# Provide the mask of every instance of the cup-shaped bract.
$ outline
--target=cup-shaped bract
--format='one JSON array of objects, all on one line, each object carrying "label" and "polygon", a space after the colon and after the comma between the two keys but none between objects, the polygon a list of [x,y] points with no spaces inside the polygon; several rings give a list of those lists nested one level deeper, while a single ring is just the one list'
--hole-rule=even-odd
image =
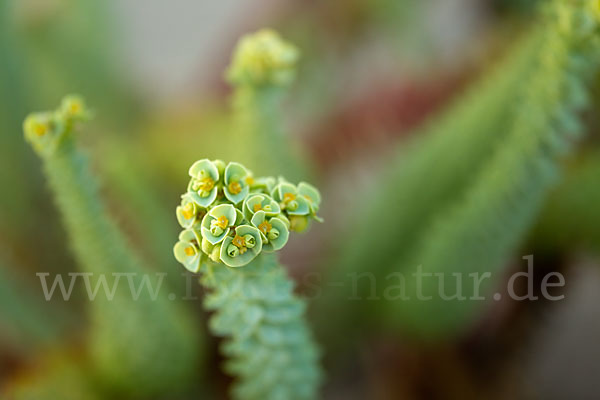
[{"label": "cup-shaped bract", "polygon": [[221,245],[220,254],[220,260],[229,267],[241,267],[249,263],[260,254],[262,247],[262,240],[260,231],[255,227],[248,225],[242,225],[235,228],[235,237],[227,236]]},{"label": "cup-shaped bract", "polygon": [[263,251],[268,252],[273,252],[279,250],[285,246],[289,238],[289,231],[284,221],[277,217],[268,217],[264,211],[259,211],[254,214],[251,222],[253,226],[257,228],[261,234],[263,241]]},{"label": "cup-shaped bract", "polygon": [[310,212],[310,206],[308,200],[304,197],[299,195],[298,190],[295,185],[287,182],[280,182],[271,193],[273,198],[280,203],[281,209],[290,215],[308,215]]},{"label": "cup-shaped bract", "polygon": [[202,237],[210,243],[214,245],[223,241],[229,233],[232,226],[234,226],[239,217],[238,213],[233,205],[229,204],[220,204],[220,205],[213,207],[204,217],[201,224],[201,229]]},{"label": "cup-shaped bract", "polygon": [[193,199],[190,193],[187,193],[182,196],[182,200],[180,205],[176,209],[176,216],[179,223],[183,228],[187,229],[192,227],[196,222],[201,221],[206,213],[206,211],[199,206]]},{"label": "cup-shaped bract", "polygon": [[195,232],[191,230],[183,230],[179,236],[179,240],[175,245],[173,250],[175,258],[189,271],[195,273],[199,270],[204,257],[199,246],[199,238]]},{"label": "cup-shaped bract", "polygon": [[258,177],[260,178],[249,177],[250,189],[250,194],[257,193],[271,193],[275,186],[277,182],[274,177]]},{"label": "cup-shaped bract", "polygon": [[66,123],[63,118],[58,118],[56,114],[52,112],[31,113],[24,121],[24,130],[25,138],[39,155],[45,156],[53,153],[63,136],[67,131]]},{"label": "cup-shaped bract", "polygon": [[309,206],[311,214],[315,215],[319,211],[321,200],[321,196],[319,190],[313,186],[305,182],[298,183],[297,191],[298,195],[302,197],[308,201]]},{"label": "cup-shaped bract", "polygon": [[62,99],[61,104],[57,112],[60,116],[66,120],[71,121],[83,121],[87,120],[91,118],[92,114],[87,108],[84,100],[81,96],[77,95],[67,95]]},{"label": "cup-shaped bract", "polygon": [[227,165],[224,174],[224,188],[223,190],[226,198],[234,204],[238,204],[246,198],[250,191],[250,187],[247,179],[251,176],[248,170],[242,165],[236,162],[232,162]]},{"label": "cup-shaped bract", "polygon": [[203,159],[195,162],[189,169],[189,174],[192,178],[188,186],[188,192],[193,200],[200,206],[204,208],[207,208],[215,202],[218,194],[219,171],[217,166],[214,162],[207,159]]},{"label": "cup-shaped bract", "polygon": [[60,106],[56,111],[49,112],[31,113],[25,120],[23,125],[25,138],[41,156],[47,156],[53,153],[59,144],[64,138],[64,136],[71,132],[73,123],[90,119],[91,113],[86,107],[82,97],[75,95],[68,95],[63,98]]},{"label": "cup-shaped bract", "polygon": [[281,211],[279,204],[275,201],[268,195],[259,193],[260,194],[249,195],[244,202],[242,207],[244,216],[247,221],[251,221],[254,214],[259,211],[264,211],[266,215],[270,217],[278,215]]},{"label": "cup-shaped bract", "polygon": [[[291,215],[289,219],[289,229],[295,232],[301,233],[307,230],[310,225],[311,219],[306,215]],[[318,216],[313,218],[319,220]]]},{"label": "cup-shaped bract", "polygon": [[207,239],[203,238],[202,237],[201,249],[206,256],[211,260],[217,263],[221,262],[220,261],[220,254],[221,244],[222,242],[215,245],[211,244]]}]

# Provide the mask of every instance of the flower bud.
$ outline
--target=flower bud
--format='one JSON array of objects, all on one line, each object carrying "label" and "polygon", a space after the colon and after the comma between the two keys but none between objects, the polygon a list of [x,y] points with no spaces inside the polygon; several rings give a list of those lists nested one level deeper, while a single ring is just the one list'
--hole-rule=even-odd
[{"label": "flower bud", "polygon": [[286,209],[290,211],[294,211],[298,209],[299,205],[297,201],[295,200],[293,200],[286,204]]},{"label": "flower bud", "polygon": [[278,229],[274,228],[272,228],[267,234],[267,238],[272,241],[272,240],[276,240],[279,237],[280,233]]},{"label": "flower bud", "polygon": [[227,252],[228,256],[233,258],[239,255],[240,252],[238,247],[232,244],[230,244],[227,249]]},{"label": "flower bud", "polygon": [[218,225],[216,220],[213,220],[211,223],[210,230],[211,234],[217,237],[221,235],[223,233],[223,229],[219,226]]},{"label": "flower bud", "polygon": [[208,255],[210,255],[214,247],[214,245],[209,242],[206,238],[203,238],[202,241],[201,247],[203,252]]},{"label": "flower bud", "polygon": [[220,244],[215,246],[214,247],[209,255],[209,258],[216,263],[219,263],[220,261],[220,256],[221,246]]},{"label": "flower bud", "polygon": [[308,218],[305,216],[291,216],[290,219],[290,229],[297,232],[302,232],[306,230],[308,226],[309,222]]},{"label": "flower bud", "polygon": [[251,249],[255,247],[256,245],[256,240],[253,235],[248,234],[244,236],[243,236],[246,248]]},{"label": "flower bud", "polygon": [[81,97],[74,95],[70,95],[63,98],[63,99],[59,110],[63,117],[70,119],[80,119],[85,118],[87,113],[84,101]]}]

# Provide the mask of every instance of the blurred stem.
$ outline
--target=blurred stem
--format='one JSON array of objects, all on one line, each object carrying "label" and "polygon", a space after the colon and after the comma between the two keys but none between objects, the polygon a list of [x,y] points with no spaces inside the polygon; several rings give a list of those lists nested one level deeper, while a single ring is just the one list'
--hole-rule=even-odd
[{"label": "blurred stem", "polygon": [[[598,70],[600,48],[597,38],[600,22],[585,1],[563,2],[558,0],[548,4],[542,15],[543,40],[536,49],[534,73],[522,77],[526,79],[521,85],[518,105],[510,116],[506,138],[495,147],[489,159],[476,174],[476,178],[456,203],[437,211],[438,218],[426,228],[426,232],[407,258],[394,264],[397,270],[409,269],[433,278],[421,282],[417,279],[406,279],[406,295],[411,301],[389,301],[385,303],[388,312],[386,321],[421,336],[436,338],[463,333],[483,308],[484,301],[473,301],[473,295],[489,297],[492,286],[534,222],[552,185],[556,183],[561,159],[573,149],[574,140],[584,132],[579,113],[589,105],[588,86],[590,79]],[[462,277],[481,277],[488,273],[491,279],[479,286],[469,283],[461,284]],[[421,301],[430,296],[433,301]]]},{"label": "blurred stem", "polygon": [[[27,136],[42,158],[44,170],[69,234],[70,244],[83,271],[93,274],[90,278],[91,287],[101,287],[103,281],[114,290],[114,297],[101,292],[90,304],[92,319],[90,335],[90,351],[94,368],[110,389],[136,397],[145,397],[176,389],[183,390],[195,372],[198,356],[198,336],[191,316],[181,303],[170,301],[168,288],[161,287],[162,279],[159,274],[150,273],[109,218],[99,197],[95,178],[90,171],[87,159],[78,149],[73,138],[72,122],[57,111],[53,115],[57,120],[54,124],[56,131],[45,133],[53,136],[53,142],[35,142],[35,132],[26,131]],[[128,274],[125,282],[119,282],[123,274]],[[35,121],[36,115],[32,115],[30,120]]]},{"label": "blurred stem", "polygon": [[[457,200],[476,177],[476,173],[487,160],[494,147],[505,138],[516,92],[523,82],[523,77],[531,69],[535,55],[534,50],[539,45],[541,37],[539,30],[535,29],[519,40],[509,54],[438,117],[427,125],[422,131],[415,134],[412,142],[400,149],[376,179],[377,183],[371,191],[357,192],[356,206],[364,210],[356,226],[367,226],[377,220],[377,234],[373,234],[370,229],[352,229],[352,233],[336,260],[329,279],[333,282],[338,281],[340,276],[345,278],[369,271],[379,281],[383,282],[399,260],[408,256],[429,225],[438,218],[437,212]],[[327,322],[334,317],[339,323],[333,324],[323,321],[324,332],[332,346],[341,346],[352,339],[347,336],[340,338],[334,331],[328,332],[329,326],[355,326],[358,315],[376,319],[380,309],[375,310],[366,302],[353,302],[353,307],[348,307],[348,298],[358,297],[362,299],[372,297],[372,290],[368,280],[360,279],[357,284],[343,290],[330,289],[318,308]],[[389,216],[384,217],[384,210],[390,210]]]},{"label": "blurred stem", "polygon": [[297,156],[293,150],[290,138],[284,131],[281,104],[286,92],[285,88],[268,86],[259,88],[243,85],[239,85],[235,90],[232,100],[232,105],[234,112],[233,119],[235,127],[234,142],[240,154],[235,159],[253,166],[259,175],[264,174],[272,170],[277,170],[291,179],[297,179],[300,172],[300,168]]},{"label": "blurred stem", "polygon": [[111,155],[111,162],[100,164],[111,190],[114,190],[114,198],[127,215],[128,223],[135,230],[134,235],[136,239],[142,239],[140,245],[143,249],[143,257],[153,268],[168,273],[168,284],[179,294],[183,294],[185,290],[185,280],[182,276],[180,269],[173,258],[171,241],[177,232],[177,226],[171,214],[165,211],[169,208],[162,204],[158,189],[149,172],[153,171],[151,166],[147,165],[147,160],[140,157],[135,145],[128,140],[114,138],[107,142],[103,152]]}]

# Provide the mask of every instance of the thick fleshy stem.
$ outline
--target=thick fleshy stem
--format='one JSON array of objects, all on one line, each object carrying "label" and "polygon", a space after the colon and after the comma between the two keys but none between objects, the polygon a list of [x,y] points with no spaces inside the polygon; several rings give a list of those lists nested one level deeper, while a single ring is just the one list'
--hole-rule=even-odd
[{"label": "thick fleshy stem", "polygon": [[[65,98],[60,109],[54,112],[33,114],[28,117],[25,123],[26,138],[42,158],[44,170],[64,220],[72,248],[82,271],[89,273],[92,288],[106,281],[109,288],[115,288],[113,296],[99,294],[90,304],[92,326],[89,335],[89,348],[92,365],[107,388],[134,396],[147,396],[165,392],[178,385],[183,387],[194,371],[198,356],[198,343],[192,319],[180,303],[169,301],[165,287],[159,290],[162,279],[159,275],[149,273],[115,225],[109,218],[99,198],[96,181],[90,170],[87,159],[77,147],[73,135],[73,126],[77,121],[86,119],[89,114],[80,98],[72,96]],[[150,288],[155,288],[155,296]]]},{"label": "thick fleshy stem", "polygon": [[225,370],[238,378],[231,393],[235,398],[245,400],[316,399],[322,374],[318,363],[319,353],[304,319],[305,303],[293,294],[293,284],[273,255],[262,254],[243,268],[232,269],[219,264],[207,263],[202,268],[202,284],[210,290],[205,300],[205,307],[216,312],[210,322],[211,330],[217,335],[227,338],[222,347],[223,353],[230,357],[225,366]]},{"label": "thick fleshy stem", "polygon": [[190,179],[180,205],[176,209],[176,217],[183,229],[173,250],[175,258],[189,271],[202,274],[201,282],[210,290],[205,303],[208,309],[217,312],[211,321],[211,328],[216,335],[228,338],[222,351],[230,358],[225,369],[237,378],[233,391],[234,397],[241,400],[266,399],[316,399],[321,375],[318,360],[318,352],[303,317],[305,304],[292,293],[293,284],[272,254],[282,249],[287,242],[291,232],[306,230],[311,220],[322,221],[317,215],[322,197],[316,188],[305,182],[295,185],[282,178],[257,177],[241,163],[202,159],[195,162],[188,171]]}]

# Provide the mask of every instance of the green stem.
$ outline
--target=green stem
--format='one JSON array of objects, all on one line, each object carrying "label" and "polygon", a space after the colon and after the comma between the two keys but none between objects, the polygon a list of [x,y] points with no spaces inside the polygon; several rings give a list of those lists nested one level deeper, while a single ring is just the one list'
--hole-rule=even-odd
[{"label": "green stem", "polygon": [[[444,301],[439,294],[443,283],[446,293],[456,293],[458,288],[454,272],[466,277],[471,273],[497,273],[514,252],[533,221],[549,188],[555,181],[560,155],[569,151],[569,145],[580,130],[578,113],[586,103],[588,79],[597,66],[597,22],[584,1],[554,1],[531,36],[525,40],[508,62],[477,87],[422,138],[417,140],[409,153],[392,166],[371,195],[378,200],[369,209],[361,226],[373,226],[377,229],[353,229],[353,237],[339,265],[343,273],[370,270],[378,283],[397,284],[395,293],[389,293],[383,306],[379,303],[366,314],[379,321],[391,322],[422,337],[455,334],[468,327],[484,301]],[[442,284],[436,275],[430,275],[422,296],[434,296],[439,301],[418,301],[419,281],[412,276],[418,266],[423,266],[422,274],[442,273]],[[372,281],[363,279],[352,295],[363,299],[386,294],[382,291],[372,294]],[[347,309],[347,292],[324,315],[342,318]],[[470,282],[464,282],[462,294],[468,297],[475,288]],[[403,273],[406,285],[400,282],[392,273]],[[405,302],[398,296],[401,290],[411,300]],[[488,279],[480,293],[491,287]]]},{"label": "green stem", "polygon": [[256,260],[242,268],[236,269],[214,264],[206,264],[203,268],[202,284],[211,290],[205,301],[205,307],[216,312],[209,324],[214,334],[228,338],[221,350],[232,359],[226,363],[226,370],[239,379],[233,389],[234,398],[245,400],[294,399],[317,399],[317,392],[321,379],[321,373],[318,363],[319,353],[303,317],[305,303],[293,295],[293,284],[273,256],[260,255]]},{"label": "green stem", "polygon": [[[566,2],[556,1],[550,4],[547,15],[543,22],[544,35],[536,54],[536,68],[524,83],[505,140],[499,144],[472,184],[457,202],[439,211],[441,215],[434,223],[428,224],[426,233],[408,257],[393,265],[399,270],[413,272],[415,267],[422,266],[422,273],[433,277],[421,285],[414,279],[407,280],[406,293],[411,300],[386,302],[389,319],[406,329],[423,335],[436,336],[460,333],[466,329],[482,309],[484,302],[471,300],[474,295],[491,297],[490,292],[493,283],[499,280],[502,268],[515,253],[542,206],[548,191],[557,182],[560,158],[572,150],[574,141],[582,131],[579,114],[587,104],[587,84],[592,74],[598,70],[599,52],[596,24],[588,19],[592,27],[586,26],[586,3],[581,1]],[[470,282],[458,283],[456,274],[462,277],[482,277],[486,272],[491,277],[478,289]],[[461,294],[464,298],[444,299],[439,293]],[[420,301],[419,292],[423,296],[433,296],[433,301]]]},{"label": "green stem", "polygon": [[[439,217],[439,210],[456,201],[475,178],[478,170],[487,160],[494,147],[506,137],[506,130],[513,106],[515,93],[532,67],[536,48],[541,40],[541,32],[536,29],[520,40],[497,65],[439,116],[419,132],[415,133],[413,141],[398,151],[390,163],[378,177],[373,189],[364,194],[357,193],[359,200],[356,206],[363,209],[356,227],[376,226],[376,233],[371,229],[354,229],[336,260],[329,279],[334,281],[367,271],[380,282],[394,282],[385,280],[399,260],[407,255],[424,234],[425,228]],[[337,290],[330,290],[321,300],[318,308],[326,321],[337,320],[334,324],[321,323],[322,333],[333,347],[343,347],[352,341],[351,334],[341,338],[330,326],[344,327],[368,326],[355,324],[356,317],[374,318],[382,307],[372,302],[353,302],[353,307],[348,307],[348,298],[373,298],[371,281],[365,278]],[[352,329],[357,335],[362,329]]]},{"label": "green stem", "polygon": [[[445,113],[416,135],[416,139],[400,152],[382,174],[363,219],[365,224],[376,220],[379,234],[373,234],[367,229],[352,233],[352,244],[344,249],[344,257],[340,264],[347,271],[360,271],[367,265],[373,265],[379,268],[388,268],[398,257],[398,245],[407,250],[413,244],[426,223],[435,218],[431,212],[457,200],[460,194],[474,179],[478,168],[485,163],[491,151],[506,135],[507,121],[510,117],[515,92],[531,67],[533,57],[532,50],[539,42],[539,32],[533,32],[518,44],[505,61],[496,66],[492,72],[472,88]],[[386,209],[390,204],[394,205],[393,217],[382,218],[381,210]]]},{"label": "green stem", "polygon": [[298,155],[293,152],[290,138],[284,131],[281,102],[286,91],[283,87],[268,87],[256,88],[251,86],[241,85],[236,87],[232,102],[234,113],[233,118],[235,126],[234,141],[235,147],[240,150],[234,159],[253,166],[259,175],[275,170],[279,171],[290,179],[296,180],[300,172]]},{"label": "green stem", "polygon": [[[90,350],[93,364],[99,375],[112,389],[128,393],[132,396],[145,396],[172,390],[187,383],[194,372],[198,355],[198,345],[192,319],[180,303],[170,301],[167,290],[163,287],[159,290],[162,277],[148,271],[139,258],[130,248],[121,233],[109,218],[99,198],[96,181],[90,171],[86,157],[77,148],[73,139],[71,129],[67,126],[65,133],[58,138],[57,145],[52,151],[40,151],[44,164],[44,170],[64,219],[71,245],[82,271],[94,274],[90,279],[92,289],[105,278],[109,288],[116,287],[114,299],[100,293],[90,304],[92,324],[90,335]],[[140,290],[140,297],[135,299],[130,286]],[[117,278],[114,273],[131,274],[126,277]],[[150,286],[159,292],[155,298],[150,290]]]}]

